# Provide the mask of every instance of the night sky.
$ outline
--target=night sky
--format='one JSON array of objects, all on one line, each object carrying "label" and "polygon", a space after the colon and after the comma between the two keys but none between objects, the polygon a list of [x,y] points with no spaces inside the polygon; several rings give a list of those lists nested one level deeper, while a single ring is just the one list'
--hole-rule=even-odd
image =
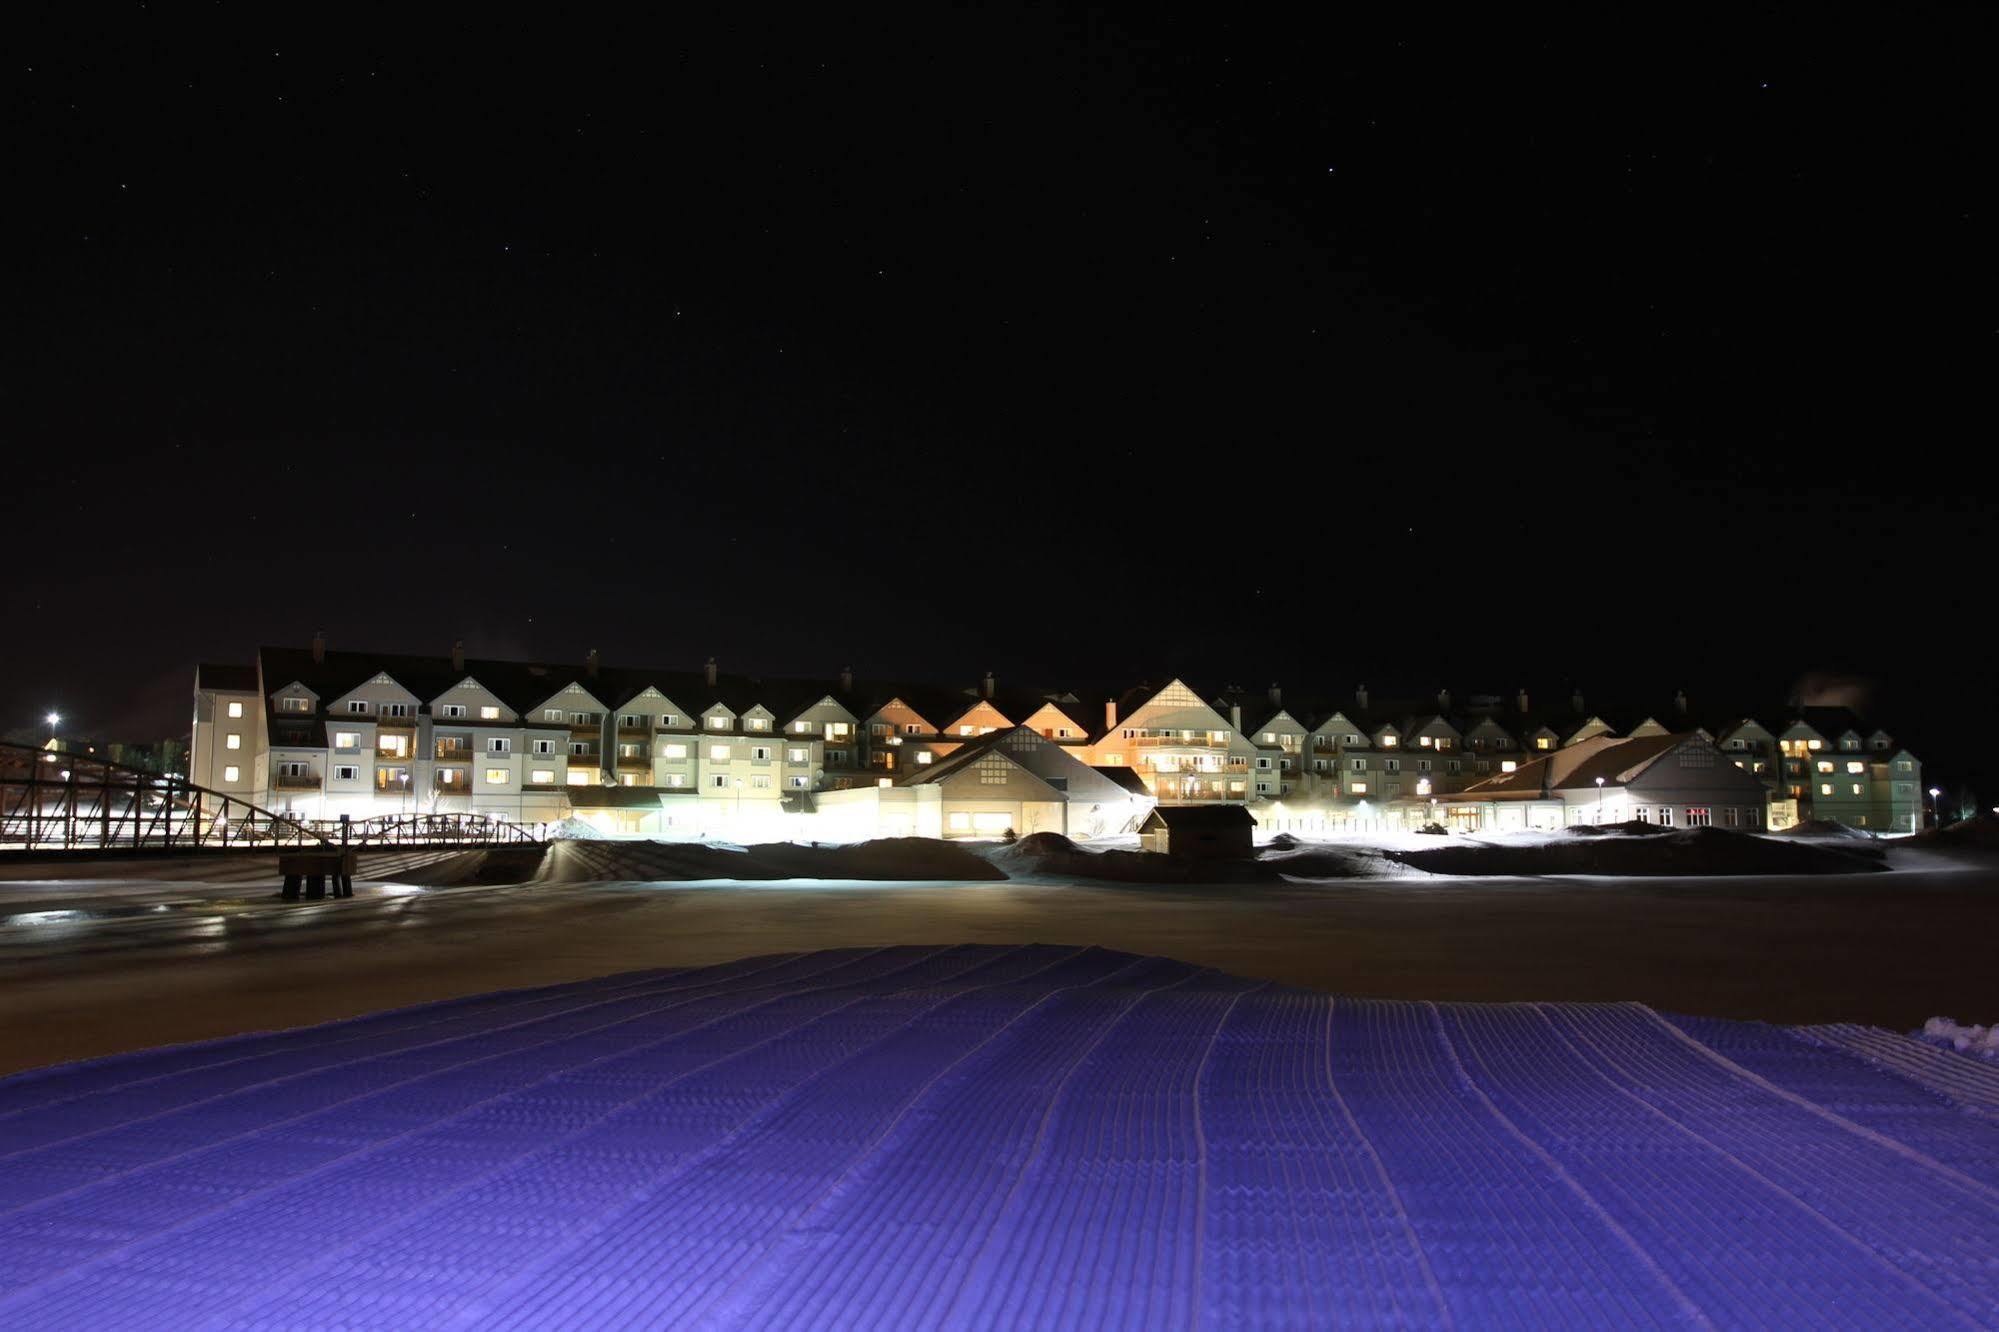
[{"label": "night sky", "polygon": [[8,272],[0,425],[7,439],[4,726],[59,706],[85,726],[141,739],[184,727],[193,665],[325,631],[338,647],[545,657],[790,673],[1118,685],[1179,671],[1217,687],[1593,690],[1596,698],[1779,700],[1809,670],[1871,677],[1880,719],[1960,765],[1991,742],[1988,662],[1962,657],[1992,613],[1987,402],[1993,339],[1986,19],[1884,12],[1844,29],[1836,11],[1659,11],[1554,28],[1300,14],[1178,20],[1159,10],[862,16],[747,9],[653,26],[552,10],[531,24],[494,9],[421,31],[406,8],[318,10],[310,27],[265,6],[122,7],[86,26],[17,28],[6,45]]}]

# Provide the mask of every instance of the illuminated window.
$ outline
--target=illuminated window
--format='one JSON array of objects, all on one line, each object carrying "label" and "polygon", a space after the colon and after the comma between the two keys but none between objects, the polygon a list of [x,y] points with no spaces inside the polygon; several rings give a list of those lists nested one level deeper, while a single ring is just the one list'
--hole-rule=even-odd
[{"label": "illuminated window", "polygon": [[1711,812],[1708,808],[1700,807],[1690,807],[1687,811],[1686,824],[1691,827],[1702,827],[1711,826],[1712,822]]},{"label": "illuminated window", "polygon": [[1429,796],[1432,791],[1432,785],[1429,779],[1423,778],[1418,781],[1416,792],[1417,796]]},{"label": "illuminated window", "polygon": [[1851,787],[1852,794],[1858,796],[1864,794],[1864,784],[1860,783],[1853,783]]},{"label": "illuminated window", "polygon": [[746,727],[751,730],[767,730],[769,727],[769,720],[765,718],[759,718],[753,717],[746,720]]},{"label": "illuminated window", "polygon": [[667,786],[676,788],[684,786],[685,778],[683,774],[676,773],[667,775],[665,781]]},{"label": "illuminated window", "polygon": [[1832,761],[1822,760],[1817,763],[1817,770],[1822,773],[1830,773],[1835,770]]},{"label": "illuminated window", "polygon": [[530,772],[530,782],[536,784],[552,784],[554,780],[554,774],[552,769],[535,769]]},{"label": "illuminated window", "polygon": [[727,746],[711,746],[710,761],[727,761],[730,757],[731,749]]},{"label": "illuminated window", "polygon": [[1517,762],[1512,760],[1501,760],[1501,773],[1511,773],[1517,770]]},{"label": "illuminated window", "polygon": [[721,715],[713,715],[708,718],[709,729],[724,730],[729,729],[730,721],[728,717]]},{"label": "illuminated window", "polygon": [[808,733],[812,728],[811,721],[803,720],[794,721],[793,728],[795,733]]},{"label": "illuminated window", "polygon": [[1395,747],[1399,742],[1399,737],[1392,734],[1384,734],[1381,738],[1380,742],[1383,747]]},{"label": "illuminated window", "polygon": [[792,748],[787,751],[787,760],[795,765],[809,762],[810,750],[802,748]]},{"label": "illuminated window", "polygon": [[627,787],[631,787],[636,785],[637,781],[635,776],[631,774],[624,774],[620,776],[620,784]]},{"label": "illuminated window", "polygon": [[958,733],[962,736],[971,736],[974,732],[974,726],[967,724],[959,726]]},{"label": "illuminated window", "polygon": [[1550,737],[1542,736],[1535,739],[1535,748],[1545,750],[1552,748],[1553,742]]},{"label": "illuminated window", "polygon": [[311,701],[307,698],[292,696],[280,699],[280,710],[289,712],[304,713],[311,711]]},{"label": "illuminated window", "polygon": [[1423,747],[1431,747],[1433,742],[1432,737],[1426,735],[1419,738],[1419,744]]},{"label": "illuminated window", "polygon": [[1820,786],[1820,794],[1828,796],[1832,794],[1833,789],[1831,783],[1822,783]]},{"label": "illuminated window", "polygon": [[225,744],[225,748],[229,750],[239,750],[241,747],[241,738],[240,734],[231,733],[226,736]]},{"label": "illuminated window", "polygon": [[771,785],[771,779],[769,775],[760,774],[751,776],[750,781],[751,787],[757,789],[769,789]]},{"label": "illuminated window", "polygon": [[1349,792],[1355,794],[1365,794],[1368,790],[1368,785],[1364,782],[1351,782],[1349,785]]},{"label": "illuminated window", "polygon": [[410,740],[408,736],[397,735],[378,737],[378,750],[381,755],[405,759],[409,755]]},{"label": "illuminated window", "polygon": [[1846,770],[1848,774],[1860,774],[1865,772],[1865,764],[1858,761],[1854,761],[1846,763]]},{"label": "illuminated window", "polygon": [[503,785],[507,783],[509,775],[508,768],[487,768],[485,772],[485,782],[490,785]]},{"label": "illuminated window", "polygon": [[227,716],[233,719],[243,717],[243,704],[240,702],[230,702],[227,706]]},{"label": "illuminated window", "polygon": [[224,780],[230,782],[237,782],[240,778],[240,769],[236,766],[226,766],[224,770]]},{"label": "illuminated window", "polygon": [[489,705],[482,705],[479,712],[480,718],[486,720],[497,720],[500,716],[500,710],[497,706]]},{"label": "illuminated window", "polygon": [[916,759],[918,765],[928,765],[933,762],[934,756],[932,751],[925,750],[917,752]]},{"label": "illuminated window", "polygon": [[1823,741],[1816,739],[1811,739],[1806,742],[1806,746],[1809,750],[1816,751],[1822,748]]},{"label": "illuminated window", "polygon": [[591,784],[592,773],[585,769],[572,769],[567,774],[567,784],[574,786],[585,786]]}]

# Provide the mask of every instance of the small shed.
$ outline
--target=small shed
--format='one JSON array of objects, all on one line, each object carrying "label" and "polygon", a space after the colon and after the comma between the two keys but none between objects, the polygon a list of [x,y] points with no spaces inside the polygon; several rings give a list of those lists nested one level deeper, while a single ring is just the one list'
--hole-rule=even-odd
[{"label": "small shed", "polygon": [[1188,806],[1160,806],[1153,809],[1139,828],[1142,849],[1183,857],[1210,859],[1248,858],[1253,855],[1253,831],[1257,823],[1246,807],[1238,805]]}]

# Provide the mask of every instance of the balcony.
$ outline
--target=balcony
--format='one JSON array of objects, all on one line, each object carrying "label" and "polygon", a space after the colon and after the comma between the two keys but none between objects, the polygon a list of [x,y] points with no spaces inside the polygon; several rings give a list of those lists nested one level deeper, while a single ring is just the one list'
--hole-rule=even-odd
[{"label": "balcony", "polygon": [[467,763],[471,762],[474,756],[474,752],[469,745],[445,745],[441,744],[436,747],[435,757],[438,762]]},{"label": "balcony", "polygon": [[318,775],[309,771],[301,774],[293,774],[280,771],[273,778],[274,789],[294,791],[320,790],[321,780]]},{"label": "balcony", "polygon": [[457,780],[447,781],[444,773],[439,773],[433,783],[433,790],[440,795],[470,795],[471,785],[468,774],[461,774]]},{"label": "balcony", "polygon": [[1227,739],[1213,739],[1207,732],[1197,732],[1191,739],[1177,736],[1140,736],[1121,743],[1140,749],[1163,748],[1185,748],[1209,750],[1226,750],[1230,743]]},{"label": "balcony", "polygon": [[645,736],[651,733],[652,728],[648,721],[642,720],[636,725],[627,725],[621,720],[616,728],[617,734],[624,736]]},{"label": "balcony", "polygon": [[651,760],[647,753],[642,752],[629,754],[621,752],[616,756],[616,764],[619,769],[644,770],[650,770]]}]

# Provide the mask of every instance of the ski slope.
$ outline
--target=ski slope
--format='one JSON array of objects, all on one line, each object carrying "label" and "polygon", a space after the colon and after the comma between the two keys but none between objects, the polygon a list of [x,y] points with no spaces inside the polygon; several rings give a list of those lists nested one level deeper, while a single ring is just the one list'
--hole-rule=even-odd
[{"label": "ski slope", "polygon": [[1449,1005],[1344,999],[1102,949],[1041,946],[831,950],[484,996],[337,1023],[61,1066],[0,1081],[0,1327],[1131,1327],[1975,1327],[1999,1324],[1999,1067],[1867,1028],[1796,1029],[1665,1016],[1638,1005]]}]

